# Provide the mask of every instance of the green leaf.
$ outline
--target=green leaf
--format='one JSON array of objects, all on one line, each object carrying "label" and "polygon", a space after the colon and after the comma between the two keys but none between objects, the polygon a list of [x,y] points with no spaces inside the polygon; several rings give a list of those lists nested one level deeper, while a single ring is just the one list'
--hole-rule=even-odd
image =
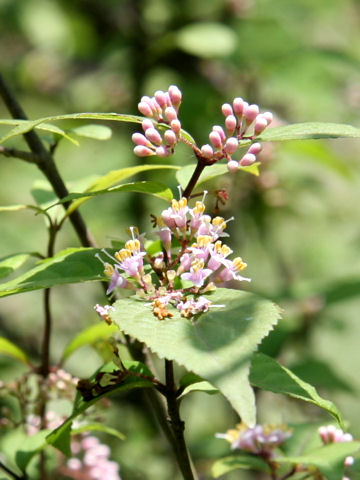
[{"label": "green leaf", "polygon": [[27,365],[31,365],[31,363],[26,353],[16,345],[10,341],[3,337],[0,337],[0,354],[3,354],[8,355],[23,363]]},{"label": "green leaf", "polygon": [[327,480],[338,480],[342,478],[344,471],[344,459],[360,450],[360,442],[352,442],[334,443],[322,447],[304,455],[287,457],[277,457],[276,462],[281,463],[302,464],[317,467]]},{"label": "green leaf", "polygon": [[[29,131],[28,129],[29,123],[31,124],[34,122],[27,120],[22,120],[14,119],[10,120],[4,119],[0,119],[0,124],[7,125],[15,125],[15,127],[6,135],[0,140],[0,144],[4,142],[8,139],[18,135],[22,134],[23,130]],[[40,121],[39,122],[35,121],[36,125],[30,129],[34,128],[51,133],[59,135],[65,138],[74,144],[79,145],[77,141],[68,135],[65,131],[58,127],[54,125]]]},{"label": "green leaf", "polygon": [[13,273],[16,269],[20,268],[31,256],[35,256],[39,257],[39,254],[34,253],[20,253],[9,255],[0,259],[0,278],[4,278],[9,275]]},{"label": "green leaf", "polygon": [[35,434],[30,437],[25,438],[25,439],[19,447],[18,451],[16,452],[15,459],[17,465],[24,473],[32,458],[47,446],[46,440],[46,436],[49,434],[49,430],[41,430]]},{"label": "green leaf", "polygon": [[250,357],[263,337],[267,335],[280,316],[278,308],[271,302],[255,295],[237,290],[225,289],[218,289],[211,296],[212,303],[225,306],[221,308],[214,308],[199,316],[198,320],[194,323],[180,316],[180,312],[175,312],[173,318],[161,321],[153,315],[151,308],[143,302],[130,298],[118,300],[114,305],[115,310],[110,316],[123,332],[144,343],[162,358],[173,360],[215,385],[228,399],[243,421],[250,425],[255,424],[255,405],[254,396],[248,380]]},{"label": "green leaf", "polygon": [[347,137],[355,138],[356,137],[360,137],[360,129],[350,125],[318,122],[311,122],[307,123],[300,123],[266,129],[260,136],[255,139],[258,141],[283,141],[292,140],[338,138]]},{"label": "green leaf", "polygon": [[83,125],[71,129],[70,132],[79,136],[94,139],[103,141],[111,138],[112,134],[112,129],[107,126],[95,124],[86,124],[88,125]]},{"label": "green leaf", "polygon": [[[61,425],[47,436],[46,441],[61,451],[67,456],[71,456],[70,443],[71,428],[73,420],[102,398],[107,397],[116,392],[126,391],[137,388],[149,388],[153,387],[153,383],[147,379],[135,375],[137,374],[146,375],[152,378],[152,374],[146,366],[140,362],[123,360],[123,364],[127,370],[134,373],[134,375],[129,375],[119,384],[114,386],[112,390],[98,396],[89,401],[85,401],[79,392],[75,399],[73,411],[70,417]],[[111,372],[119,369],[114,363],[110,362],[102,367],[99,371],[104,372]],[[93,380],[98,372],[96,372],[89,380]]]},{"label": "green leaf", "polygon": [[184,396],[193,391],[201,391],[205,393],[212,394],[219,393],[219,390],[208,382],[203,380],[200,376],[190,372],[188,372],[181,378],[179,383],[182,390],[182,392],[179,398],[183,398]]},{"label": "green leaf", "polygon": [[270,469],[266,462],[257,456],[241,452],[236,452],[236,453],[216,461],[212,467],[212,473],[213,477],[217,478],[231,471],[239,469],[250,469],[270,473]]},{"label": "green leaf", "polygon": [[102,272],[102,266],[99,260],[94,255],[101,252],[101,249],[89,248],[71,248],[65,250],[50,258],[41,261],[33,268],[24,274],[10,281],[0,284],[0,297],[40,289],[53,287],[57,285],[90,281],[98,281],[103,279]]},{"label": "green leaf", "polygon": [[[106,189],[130,177],[142,172],[147,171],[161,169],[178,169],[179,167],[168,165],[142,165],[138,166],[130,167],[112,171],[101,177],[91,184],[83,193],[87,193],[99,191]],[[74,201],[67,211],[68,216],[75,210],[89,198],[89,196],[78,199]]]},{"label": "green leaf", "polygon": [[337,421],[342,428],[344,428],[343,420],[339,411],[335,405],[331,401],[323,399],[317,392],[314,387],[301,379],[288,369],[280,364],[275,360],[261,353],[256,353],[252,358],[250,374],[250,381],[253,386],[260,388],[264,390],[287,395],[313,404],[329,412]]},{"label": "green leaf", "polygon": [[236,47],[236,35],[232,29],[220,23],[197,22],[187,25],[175,33],[175,41],[178,47],[188,53],[202,57],[209,58],[226,56],[233,52]]},{"label": "green leaf", "polygon": [[114,428],[109,427],[101,423],[92,423],[90,424],[86,424],[71,431],[71,435],[76,435],[80,433],[92,431],[99,431],[113,436],[119,439],[119,440],[123,440],[127,437],[122,433]]},{"label": "green leaf", "polygon": [[[215,164],[205,168],[200,177],[196,185],[199,185],[212,179],[225,174],[228,174],[229,172],[226,164]],[[191,164],[183,167],[176,173],[176,177],[178,181],[182,188],[186,187],[195,169],[196,164]],[[252,174],[258,177],[259,173],[258,165],[259,166],[261,162],[257,162],[253,164],[254,165],[239,168],[239,171],[244,171]]]},{"label": "green leaf", "polygon": [[[111,187],[106,189],[100,190],[84,193],[72,193],[67,196],[63,198],[58,202],[54,204],[49,206],[48,209],[60,204],[79,199],[83,199],[87,200],[93,197],[110,193],[129,192],[135,192],[149,194],[170,202],[173,197],[172,191],[167,187],[163,184],[155,182],[147,181],[137,182],[123,184],[115,187]],[[73,211],[74,209],[72,205],[67,211]]]},{"label": "green leaf", "polygon": [[62,356],[61,363],[65,362],[75,351],[82,347],[86,345],[92,345],[100,340],[109,338],[114,332],[118,331],[118,327],[113,324],[109,325],[104,322],[102,322],[91,326],[87,328],[82,331],[71,340],[66,347],[64,351]]}]

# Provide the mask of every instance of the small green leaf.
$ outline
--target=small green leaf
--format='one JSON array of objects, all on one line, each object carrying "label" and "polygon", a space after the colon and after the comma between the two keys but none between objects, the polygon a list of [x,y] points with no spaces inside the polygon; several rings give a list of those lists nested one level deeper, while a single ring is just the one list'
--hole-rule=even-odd
[{"label": "small green leaf", "polygon": [[352,455],[360,450],[360,442],[352,442],[334,443],[322,447],[304,455],[287,457],[277,457],[275,462],[282,463],[289,463],[295,465],[302,464],[317,467],[327,480],[338,480],[343,477],[344,469],[344,461],[346,457]]},{"label": "small green leaf", "polygon": [[199,316],[195,323],[180,316],[180,312],[174,312],[173,318],[160,321],[154,316],[150,307],[143,302],[137,301],[132,297],[119,300],[113,305],[115,310],[110,316],[123,332],[144,343],[162,358],[173,360],[215,385],[228,399],[245,423],[251,425],[255,424],[255,404],[253,392],[249,384],[248,377],[250,358],[259,343],[275,325],[280,315],[279,310],[273,303],[250,293],[228,289],[217,289],[210,297],[214,305],[223,305]]},{"label": "small green leaf", "polygon": [[0,354],[8,355],[23,363],[27,365],[31,365],[31,363],[26,353],[16,345],[10,341],[3,337],[0,337]]},{"label": "small green leaf", "polygon": [[250,381],[253,386],[276,393],[284,394],[313,404],[329,412],[335,418],[343,429],[344,426],[340,411],[337,408],[331,401],[323,399],[317,392],[313,386],[303,381],[287,368],[281,365],[275,360],[261,353],[253,354],[250,373]]},{"label": "small green leaf", "polygon": [[[74,139],[70,136],[63,130],[57,126],[46,123],[34,121],[27,121],[23,120],[17,122],[21,122],[16,126],[7,134],[0,139],[0,144],[1,144],[10,139],[16,136],[22,135],[22,134],[26,133],[33,128],[36,128],[48,132],[59,135],[65,138],[74,144],[78,146],[79,142]],[[0,119],[0,123],[4,123],[1,121]]]},{"label": "small green leaf", "polygon": [[76,435],[84,432],[95,431],[99,431],[113,436],[119,439],[119,440],[123,440],[127,437],[122,433],[114,428],[109,427],[101,423],[89,423],[91,424],[86,424],[71,431],[71,435]]},{"label": "small green leaf", "polygon": [[[142,182],[136,182],[124,184],[118,186],[105,189],[83,193],[72,193],[62,199],[58,202],[48,207],[48,209],[60,204],[79,199],[87,200],[93,197],[110,193],[129,192],[135,192],[149,194],[170,202],[173,197],[172,191],[167,187],[160,183],[148,181],[144,181]],[[68,213],[74,211],[73,205],[68,209]]]},{"label": "small green leaf", "polygon": [[115,331],[118,331],[118,327],[113,324],[109,325],[104,322],[102,322],[91,326],[82,331],[71,340],[66,347],[64,351],[62,356],[61,363],[65,362],[74,352],[85,345],[92,345],[101,339],[106,339],[110,337]]},{"label": "small green leaf", "polygon": [[104,141],[110,139],[112,135],[112,129],[107,126],[95,124],[86,124],[88,125],[83,125],[71,129],[70,132],[83,137]]},{"label": "small green leaf", "polygon": [[[196,185],[199,186],[199,185],[219,176],[230,173],[229,172],[226,164],[222,163],[223,164],[216,164],[206,167],[202,173]],[[182,188],[186,188],[187,185],[195,169],[196,164],[190,164],[183,167],[176,173],[176,177],[178,181]],[[261,162],[257,162],[252,165],[244,167],[239,167],[239,172],[244,171],[252,174],[258,177],[259,173],[258,165],[259,166]]]},{"label": "small green leaf", "polygon": [[189,372],[184,375],[180,380],[179,384],[182,389],[182,394],[177,398],[182,398],[189,393],[196,391],[200,391],[209,394],[214,394],[219,393],[219,390],[208,382],[204,380],[196,374]]},{"label": "small green leaf", "polygon": [[269,465],[263,460],[260,457],[242,452],[236,452],[236,453],[216,461],[212,467],[212,473],[213,477],[217,478],[231,471],[239,469],[248,469],[270,473]]},{"label": "small green leaf", "polygon": [[209,58],[226,56],[233,52],[236,47],[236,35],[232,29],[220,23],[197,22],[187,25],[175,33],[175,41],[178,47],[188,53],[202,57]]},{"label": "small green leaf", "polygon": [[0,259],[0,278],[4,278],[9,275],[13,273],[16,269],[20,268],[31,256],[35,256],[39,257],[39,254],[34,253],[20,253],[9,255]]},{"label": "small green leaf", "polygon": [[103,279],[102,274],[102,265],[94,255],[101,253],[101,249],[89,248],[71,248],[65,250],[50,258],[41,261],[33,268],[24,274],[16,278],[5,283],[0,284],[0,297],[40,289],[52,287],[56,285],[89,281],[99,281]]},{"label": "small green leaf", "polygon": [[282,141],[308,139],[318,139],[350,137],[351,138],[360,137],[360,129],[350,125],[318,122],[311,122],[307,123],[300,123],[266,129],[257,139],[257,141]]},{"label": "small green leaf", "polygon": [[46,440],[46,436],[49,434],[49,430],[41,430],[35,434],[30,437],[25,438],[25,439],[19,447],[16,453],[15,458],[17,465],[24,473],[32,458],[36,455],[47,446]]},{"label": "small green leaf", "polygon": [[[72,414],[69,418],[65,420],[63,424],[49,434],[46,438],[47,443],[61,450],[65,455],[70,456],[70,441],[71,429],[73,420],[102,398],[107,397],[116,392],[126,391],[137,388],[149,388],[153,387],[153,383],[148,379],[137,376],[137,374],[146,375],[152,378],[152,374],[146,366],[140,362],[123,360],[123,364],[127,370],[134,373],[134,375],[129,375],[119,384],[114,386],[112,390],[98,396],[89,401],[85,401],[82,396],[78,393],[75,400]],[[110,362],[104,366],[92,376],[90,380],[94,379],[99,371],[104,372],[111,372],[119,369],[114,363]]]}]

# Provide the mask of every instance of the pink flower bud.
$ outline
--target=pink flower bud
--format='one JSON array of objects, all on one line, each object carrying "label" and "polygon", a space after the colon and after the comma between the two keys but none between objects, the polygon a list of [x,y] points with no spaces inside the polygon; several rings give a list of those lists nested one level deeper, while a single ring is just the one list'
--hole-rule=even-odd
[{"label": "pink flower bud", "polygon": [[239,162],[241,166],[249,166],[256,162],[256,157],[255,155],[250,153],[246,153]]},{"label": "pink flower bud", "polygon": [[181,124],[179,120],[177,119],[173,120],[172,120],[170,124],[172,130],[175,134],[179,134],[181,130]]},{"label": "pink flower bud", "polygon": [[182,93],[178,87],[174,85],[171,85],[168,89],[168,93],[171,101],[173,105],[176,109],[178,108],[181,102],[182,98]]},{"label": "pink flower bud", "polygon": [[212,147],[208,144],[206,144],[201,147],[201,152],[204,157],[209,159],[210,158],[214,155],[214,151]]},{"label": "pink flower bud", "polygon": [[141,101],[138,105],[138,109],[144,116],[151,117],[153,116],[153,112],[152,109],[148,103]]},{"label": "pink flower bud", "polygon": [[140,133],[134,133],[132,136],[132,141],[137,145],[149,146],[151,145],[150,143],[144,135]]},{"label": "pink flower bud", "polygon": [[154,124],[152,120],[148,119],[144,119],[142,122],[142,127],[144,131],[148,129],[149,128],[154,128]]},{"label": "pink flower bud", "polygon": [[262,150],[262,145],[259,143],[255,143],[251,145],[248,150],[247,153],[250,153],[256,155]]},{"label": "pink flower bud", "polygon": [[239,168],[239,162],[238,162],[235,160],[230,160],[227,165],[227,167],[230,173],[235,173]]},{"label": "pink flower bud", "polygon": [[238,146],[238,141],[235,137],[231,137],[227,139],[224,148],[225,152],[229,154],[230,155],[234,153],[237,150]]},{"label": "pink flower bud", "polygon": [[245,105],[244,111],[243,113],[246,119],[247,124],[250,125],[255,119],[259,113],[259,109],[258,105],[254,104],[246,106]]},{"label": "pink flower bud", "polygon": [[242,98],[238,97],[233,100],[233,109],[235,114],[239,117],[241,117],[243,113],[244,105],[244,101]]},{"label": "pink flower bud", "polygon": [[210,142],[214,145],[215,148],[220,149],[222,148],[222,141],[221,137],[219,133],[215,131],[212,131],[209,135]]},{"label": "pink flower bud", "polygon": [[224,131],[222,127],[217,125],[213,126],[212,130],[218,133],[219,133],[220,137],[221,137],[221,141],[224,142],[226,140],[226,136]]},{"label": "pink flower bud", "polygon": [[133,150],[136,156],[143,157],[154,155],[155,153],[149,148],[145,146],[137,145]]},{"label": "pink flower bud", "polygon": [[268,124],[266,118],[261,115],[258,115],[256,118],[254,128],[254,133],[256,136],[263,132],[266,128]]},{"label": "pink flower bud", "polygon": [[228,115],[233,115],[234,112],[233,111],[232,106],[228,103],[226,103],[222,105],[222,112],[225,117],[230,116]]},{"label": "pink flower bud", "polygon": [[145,132],[145,137],[153,143],[158,145],[162,144],[162,138],[159,132],[154,128],[148,128]]},{"label": "pink flower bud", "polygon": [[158,146],[155,151],[157,156],[162,157],[167,157],[169,156],[171,152],[170,151],[167,147],[163,146]]},{"label": "pink flower bud", "polygon": [[270,112],[265,112],[261,115],[265,118],[266,118],[268,126],[273,120],[273,114]]},{"label": "pink flower bud", "polygon": [[165,92],[159,90],[155,92],[154,96],[157,102],[162,109],[164,109],[168,106],[167,99]]},{"label": "pink flower bud", "polygon": [[235,130],[237,124],[237,120],[235,116],[233,115],[228,115],[225,120],[225,126],[229,134],[232,135]]},{"label": "pink flower bud", "polygon": [[354,457],[350,456],[348,456],[347,458],[346,456],[344,463],[345,467],[349,467],[353,465],[355,461]]},{"label": "pink flower bud", "polygon": [[177,119],[177,113],[174,107],[167,107],[165,110],[165,114],[168,121],[169,122],[170,122]]},{"label": "pink flower bud", "polygon": [[164,134],[164,137],[167,144],[172,146],[176,144],[177,142],[177,137],[175,133],[171,130],[166,130]]},{"label": "pink flower bud", "polygon": [[81,470],[82,466],[82,463],[80,459],[76,458],[70,458],[67,462],[67,467],[71,470]]}]

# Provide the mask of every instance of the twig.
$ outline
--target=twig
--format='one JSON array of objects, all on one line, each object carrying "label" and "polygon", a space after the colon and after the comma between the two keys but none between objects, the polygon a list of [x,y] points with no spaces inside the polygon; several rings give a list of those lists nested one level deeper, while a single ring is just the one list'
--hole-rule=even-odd
[{"label": "twig", "polygon": [[13,479],[18,480],[25,480],[27,479],[27,475],[24,473],[23,477],[18,475],[7,467],[0,461],[0,468],[13,478]]},{"label": "twig", "polygon": [[1,154],[7,157],[13,157],[18,158],[30,163],[34,163],[36,164],[38,160],[38,157],[32,153],[15,149],[16,148],[9,148],[1,146],[0,147],[0,154]]}]

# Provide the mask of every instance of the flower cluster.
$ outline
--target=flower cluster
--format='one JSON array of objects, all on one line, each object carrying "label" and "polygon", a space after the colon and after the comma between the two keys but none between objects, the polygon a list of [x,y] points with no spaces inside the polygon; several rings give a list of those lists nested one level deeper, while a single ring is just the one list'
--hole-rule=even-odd
[{"label": "flower cluster", "polygon": [[[225,232],[227,221],[219,216],[213,218],[205,213],[205,205],[203,201],[197,201],[192,209],[189,205],[185,197],[178,200],[173,199],[170,207],[164,210],[155,223],[160,229],[156,232],[160,239],[160,245],[157,252],[151,255],[145,250],[143,238],[138,235],[137,229],[131,227],[132,239],[126,242],[124,247],[112,256],[106,250],[102,251],[111,259],[112,263],[104,262],[100,256],[97,257],[104,263],[104,273],[110,280],[108,294],[118,287],[136,291],[139,296],[149,301],[154,313],[160,320],[174,316],[169,307],[176,308],[183,317],[191,318],[200,313],[208,311],[210,307],[217,307],[202,294],[216,289],[216,284],[231,280],[246,281],[251,280],[240,274],[247,266],[240,257],[227,258],[234,252],[220,239],[229,235]],[[108,321],[111,307],[95,305],[95,309],[102,319]]]},{"label": "flower cluster", "polygon": [[[215,125],[209,135],[210,144],[205,144],[200,148],[194,143],[181,136],[181,124],[178,117],[178,112],[182,97],[182,93],[176,86],[172,85],[167,92],[157,91],[153,97],[144,96],[138,105],[139,111],[146,117],[142,123],[144,134],[138,133],[133,134],[132,139],[135,144],[134,153],[141,157],[155,155],[166,157],[174,153],[174,149],[179,140],[187,143],[194,151],[198,159],[202,159],[209,165],[226,158],[228,164],[228,170],[235,173],[239,168],[251,165],[256,161],[256,157],[262,148],[261,143],[252,143],[246,152],[239,161],[231,157],[237,151],[242,140],[252,141],[265,130],[272,121],[273,117],[271,112],[260,113],[259,107],[254,104],[249,104],[240,97],[235,98],[231,104],[227,103],[222,105],[222,112],[225,117],[225,128]],[[164,132],[156,127],[163,123],[166,128]]]},{"label": "flower cluster", "polygon": [[109,460],[110,453],[110,449],[107,445],[101,444],[97,438],[86,433],[78,440],[71,441],[71,448],[73,455],[60,470],[68,478],[90,480],[120,480],[119,471],[119,467],[117,463]]},{"label": "flower cluster", "polygon": [[[139,110],[146,118],[142,123],[144,134],[138,133],[133,134],[132,139],[135,144],[134,153],[138,156],[142,157],[154,155],[162,157],[166,157],[172,154],[175,146],[179,140],[181,124],[178,118],[178,112],[182,97],[181,91],[175,86],[170,86],[167,92],[159,91],[155,92],[154,97],[143,96],[138,106]],[[166,124],[169,127],[162,133],[155,125],[152,119],[157,122]]]},{"label": "flower cluster", "polygon": [[224,434],[220,433],[216,434],[216,438],[222,438],[231,443],[231,448],[243,450],[265,458],[269,458],[273,456],[273,450],[277,447],[285,442],[291,435],[291,430],[284,426],[266,425],[256,425],[250,429],[243,423],[242,423],[236,426],[236,429],[229,430]]},{"label": "flower cluster", "polygon": [[[322,441],[325,445],[333,443],[338,443],[349,442],[353,441],[353,437],[350,433],[346,433],[342,430],[332,425],[322,426],[317,430],[320,436]],[[344,465],[346,467],[353,465],[355,459],[351,456],[347,456],[345,460]],[[343,480],[347,480],[347,478],[343,476]]]}]

